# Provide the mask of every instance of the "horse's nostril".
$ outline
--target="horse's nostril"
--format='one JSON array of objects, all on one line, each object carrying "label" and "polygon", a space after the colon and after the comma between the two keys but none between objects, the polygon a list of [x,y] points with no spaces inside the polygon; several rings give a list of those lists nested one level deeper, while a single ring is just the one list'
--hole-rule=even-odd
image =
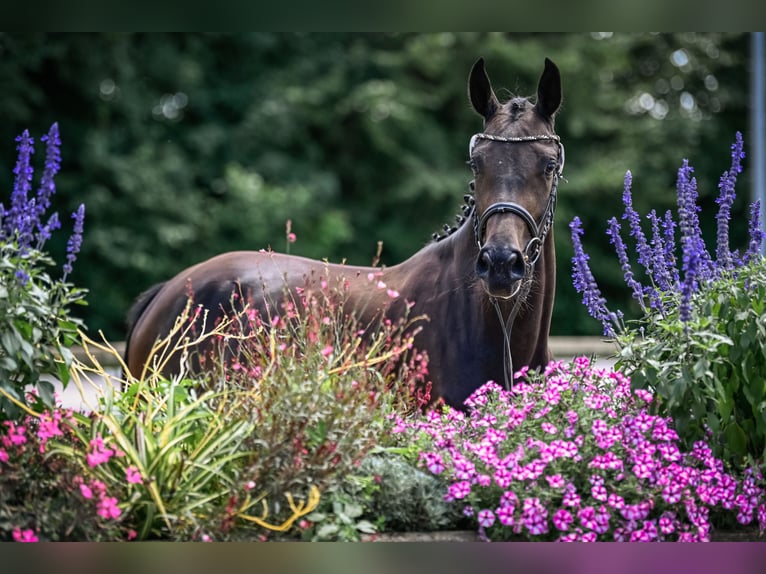
[{"label": "horse's nostril", "polygon": [[510,271],[513,278],[516,279],[523,277],[525,269],[524,260],[523,256],[521,252],[517,250],[513,250],[510,255],[508,262],[508,267]]}]

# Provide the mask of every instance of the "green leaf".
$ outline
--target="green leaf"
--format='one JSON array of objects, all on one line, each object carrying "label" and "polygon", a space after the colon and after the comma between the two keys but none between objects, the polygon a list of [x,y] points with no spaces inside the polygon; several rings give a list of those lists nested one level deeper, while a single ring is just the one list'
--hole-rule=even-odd
[{"label": "green leaf", "polygon": [[378,530],[376,526],[370,522],[366,520],[361,520],[356,523],[357,530],[363,533],[368,534],[374,534],[378,532]]},{"label": "green leaf", "polygon": [[38,381],[36,387],[38,390],[40,397],[46,406],[51,407],[55,406],[55,399],[54,395],[55,389],[54,385],[48,381]]},{"label": "green leaf", "polygon": [[316,533],[318,538],[325,539],[329,538],[338,533],[339,529],[339,526],[333,523],[327,523],[323,524],[318,528]]},{"label": "green leaf", "polygon": [[356,503],[346,503],[344,506],[344,511],[347,516],[352,519],[357,518],[363,514],[363,507]]},{"label": "green leaf", "polygon": [[731,422],[727,427],[725,432],[728,450],[729,450],[736,455],[740,455],[744,454],[746,450],[747,438],[745,433],[737,422]]}]

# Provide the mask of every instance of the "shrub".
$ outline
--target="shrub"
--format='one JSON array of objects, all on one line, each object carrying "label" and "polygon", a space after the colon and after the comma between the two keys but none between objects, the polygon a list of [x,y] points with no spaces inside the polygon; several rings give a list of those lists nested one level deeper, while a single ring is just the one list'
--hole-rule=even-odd
[{"label": "shrub", "polygon": [[247,305],[237,316],[215,356],[229,355],[225,368],[209,382],[218,388],[246,390],[256,388],[256,393],[245,393],[238,416],[248,419],[257,430],[244,444],[257,454],[247,468],[247,474],[258,484],[269,485],[268,498],[277,497],[282,490],[304,490],[312,484],[323,491],[339,479],[355,470],[369,451],[380,442],[385,429],[385,415],[393,411],[404,412],[422,408],[430,399],[430,386],[427,380],[426,357],[413,349],[414,336],[419,328],[417,319],[404,318],[396,323],[384,318],[365,326],[345,310],[346,288],[342,280],[337,286],[320,280],[321,289],[301,291],[296,299],[286,294],[278,309],[272,304],[264,317]]},{"label": "shrub", "polygon": [[[737,177],[744,156],[742,138],[739,132],[732,147],[732,164],[719,182],[716,253],[708,252],[700,232],[696,180],[687,161],[679,168],[677,186],[677,222],[669,210],[661,219],[653,210],[647,217],[651,225],[650,237],[642,229],[641,218],[632,205],[630,172],[626,175],[623,199],[625,210],[621,219],[627,220],[645,280],[643,284],[633,271],[617,218],[611,218],[608,231],[627,283],[642,311],[640,319],[624,322],[622,312],[610,312],[591,273],[579,238],[583,232],[578,218],[570,224],[574,246],[573,281],[591,315],[603,322],[604,334],[614,339],[620,347],[617,366],[631,376],[634,387],[650,390],[658,395],[652,411],[672,418],[685,447],[711,436],[715,455],[741,467],[748,456],[762,462],[766,448],[766,366],[766,322],[763,312],[766,289],[766,263],[760,254],[763,233],[760,228],[760,204],[751,205],[750,243],[744,253],[729,250],[729,222]],[[675,227],[680,230],[679,249],[676,245]]]},{"label": "shrub", "polygon": [[[76,539],[96,540],[111,539],[234,540],[300,536],[297,521],[317,508],[321,495],[339,487],[384,433],[385,417],[394,406],[405,408],[407,394],[393,392],[399,376],[409,373],[409,381],[421,380],[426,369],[416,353],[409,362],[402,359],[412,343],[411,323],[382,323],[365,341],[359,340],[353,320],[342,314],[330,296],[314,299],[307,295],[306,303],[319,313],[261,322],[248,307],[201,336],[193,334],[197,310],[190,303],[167,338],[155,344],[150,367],[141,379],[132,378],[123,364],[123,375],[112,375],[99,363],[94,350],[106,352],[122,361],[112,346],[95,342],[81,334],[88,363],[74,359],[71,381],[81,389],[96,377],[107,379],[107,391],[92,414],[28,411],[22,448],[15,448],[20,427],[10,422],[0,430],[0,533],[10,538],[14,532],[43,540]],[[171,356],[212,340],[238,353],[208,376],[165,378],[160,375],[162,362]],[[29,431],[34,428],[50,428],[44,438]],[[52,416],[57,422],[53,428],[46,421]]]},{"label": "shrub", "polygon": [[43,249],[52,232],[61,226],[56,212],[44,220],[56,190],[54,178],[60,167],[58,124],[54,124],[42,139],[46,145],[45,166],[36,195],[30,195],[34,171],[31,162],[35,143],[26,130],[17,138],[18,160],[14,169],[15,179],[9,207],[0,204],[0,421],[21,418],[27,399],[26,387],[35,387],[39,393],[31,396],[33,401],[53,406],[53,384],[43,376],[56,378],[66,385],[72,360],[70,349],[77,341],[77,329],[82,323],[71,315],[71,305],[84,304],[85,291],[66,281],[81,245],[84,208],[82,204],[73,215],[74,231],[68,242],[66,259],[61,277],[55,278],[47,270],[55,265]]},{"label": "shrub", "polygon": [[433,474],[444,478],[449,484],[445,498],[461,505],[464,513],[476,522],[481,535],[492,540],[637,541],[663,540],[708,541],[711,529],[710,510],[732,511],[742,525],[757,520],[761,531],[766,527],[766,495],[760,470],[748,470],[741,481],[726,472],[707,444],[699,440],[688,453],[681,450],[670,420],[647,412],[655,397],[643,389],[631,391],[629,379],[618,372],[593,368],[584,356],[569,364],[552,361],[541,375],[523,370],[515,375],[519,380],[510,393],[491,381],[467,399],[468,414],[449,409],[417,421],[398,420],[395,429],[407,441],[427,441],[420,462]]}]

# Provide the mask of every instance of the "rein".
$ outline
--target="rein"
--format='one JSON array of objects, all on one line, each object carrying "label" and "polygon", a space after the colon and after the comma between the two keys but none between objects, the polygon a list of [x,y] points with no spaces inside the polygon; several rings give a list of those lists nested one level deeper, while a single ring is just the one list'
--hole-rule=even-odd
[{"label": "rein", "polygon": [[494,307],[501,325],[504,339],[503,352],[504,382],[506,390],[511,391],[513,384],[513,364],[511,352],[511,338],[514,321],[531,287],[534,268],[540,256],[544,242],[552,226],[556,206],[558,180],[562,177],[565,160],[564,147],[558,135],[538,135],[505,137],[482,133],[472,135],[469,145],[469,158],[479,139],[502,143],[522,143],[540,141],[555,141],[559,148],[558,168],[553,177],[553,181],[547,204],[539,225],[528,210],[514,202],[500,202],[492,204],[479,216],[474,207],[473,214],[473,224],[476,241],[480,251],[483,246],[487,222],[494,214],[511,213],[521,217],[529,229],[531,238],[523,250],[524,266],[524,276],[518,283],[518,288],[506,299],[515,298],[514,304],[508,317],[504,319],[497,296],[490,296],[490,300]]}]

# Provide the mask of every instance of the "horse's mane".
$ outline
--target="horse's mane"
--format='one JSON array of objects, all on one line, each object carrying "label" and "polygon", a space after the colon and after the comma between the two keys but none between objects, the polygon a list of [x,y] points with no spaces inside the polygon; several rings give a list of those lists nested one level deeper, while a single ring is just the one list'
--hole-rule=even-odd
[{"label": "horse's mane", "polygon": [[473,181],[471,181],[469,185],[471,191],[463,196],[464,203],[461,207],[461,213],[455,214],[455,224],[444,224],[442,228],[441,232],[436,232],[432,234],[432,239],[437,242],[447,238],[463,226],[471,214],[474,208],[475,202],[473,194]]}]

